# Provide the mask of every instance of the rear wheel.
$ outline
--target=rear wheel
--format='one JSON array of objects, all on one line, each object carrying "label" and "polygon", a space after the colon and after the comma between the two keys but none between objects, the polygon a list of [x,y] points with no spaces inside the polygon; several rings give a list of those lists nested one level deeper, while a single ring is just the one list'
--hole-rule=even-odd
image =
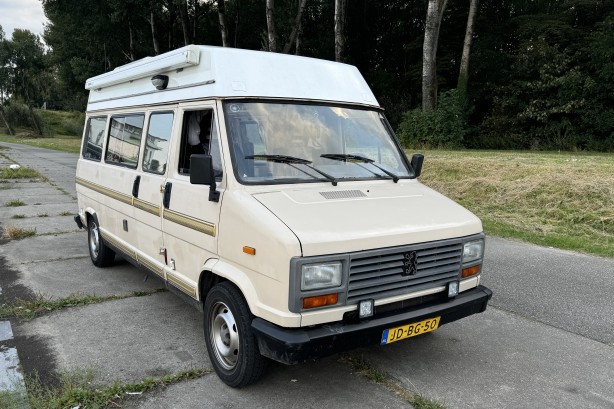
[{"label": "rear wheel", "polygon": [[94,265],[98,267],[103,267],[110,266],[114,261],[115,255],[114,251],[107,246],[101,236],[98,222],[96,216],[88,217],[88,246],[91,259]]},{"label": "rear wheel", "polygon": [[223,382],[232,387],[241,387],[252,383],[261,378],[264,373],[267,361],[259,352],[257,341],[251,330],[251,315],[249,309],[240,292],[234,285],[228,282],[223,282],[213,287],[207,296],[204,305],[204,319],[205,339],[210,359],[217,374]]}]

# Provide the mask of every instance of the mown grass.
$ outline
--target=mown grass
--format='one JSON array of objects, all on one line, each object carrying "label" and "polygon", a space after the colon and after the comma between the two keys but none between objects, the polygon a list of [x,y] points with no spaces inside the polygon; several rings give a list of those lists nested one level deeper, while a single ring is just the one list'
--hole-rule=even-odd
[{"label": "mown grass", "polygon": [[19,240],[36,235],[36,229],[25,229],[20,227],[12,226],[6,226],[2,231],[1,237],[4,239],[13,240]]},{"label": "mown grass", "polygon": [[614,155],[605,154],[481,151],[426,151],[422,178],[422,182],[465,206],[481,218],[486,234],[519,239],[538,244],[579,251],[614,258]]},{"label": "mown grass", "polygon": [[56,299],[40,294],[36,298],[29,300],[24,300],[18,299],[12,304],[4,304],[0,305],[0,320],[13,319],[27,320],[62,309],[101,303],[108,301],[125,299],[126,298],[147,296],[155,293],[167,291],[164,288],[152,291],[135,291],[129,294],[102,296],[83,294],[79,293]]},{"label": "mown grass", "polygon": [[44,148],[74,153],[78,153],[80,150],[81,140],[81,136],[73,136],[57,135],[53,137],[41,137],[19,136],[12,136],[0,135],[0,142],[15,143]]},{"label": "mown grass", "polygon": [[[122,403],[134,396],[138,396],[145,392],[188,380],[200,378],[212,372],[208,369],[190,369],[156,378],[146,378],[140,382],[121,384],[117,381],[109,386],[94,386],[94,380],[93,371],[89,370],[74,371],[62,374],[59,380],[59,385],[55,387],[44,386],[38,377],[26,377],[27,401],[31,409],[58,409],[75,408],[90,409],[123,407]],[[4,409],[23,407],[18,402],[19,397],[13,397],[8,392],[0,396],[0,402]]]}]

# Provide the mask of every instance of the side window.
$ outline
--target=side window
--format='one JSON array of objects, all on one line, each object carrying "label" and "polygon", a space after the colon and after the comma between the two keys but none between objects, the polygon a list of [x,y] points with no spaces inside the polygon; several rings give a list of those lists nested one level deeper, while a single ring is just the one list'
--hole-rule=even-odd
[{"label": "side window", "polygon": [[219,136],[213,110],[207,109],[208,110],[186,111],[184,114],[182,133],[182,137],[178,170],[180,174],[189,175],[190,171],[190,156],[193,154],[208,154],[212,156],[213,165],[217,181],[221,179],[223,175],[219,142]]},{"label": "side window", "polygon": [[144,121],[144,114],[138,114],[136,115],[114,116],[111,119],[105,162],[112,164],[129,167],[135,169],[137,166]]},{"label": "side window", "polygon": [[145,172],[160,174],[166,173],[169,145],[169,141],[171,136],[174,114],[167,111],[167,113],[154,113],[150,116],[143,157],[143,162],[142,167]]},{"label": "side window", "polygon": [[86,131],[83,144],[82,154],[85,159],[96,161],[100,161],[102,154],[102,148],[104,137],[104,130],[105,132],[107,117],[96,117],[94,118],[89,118],[86,125]]}]

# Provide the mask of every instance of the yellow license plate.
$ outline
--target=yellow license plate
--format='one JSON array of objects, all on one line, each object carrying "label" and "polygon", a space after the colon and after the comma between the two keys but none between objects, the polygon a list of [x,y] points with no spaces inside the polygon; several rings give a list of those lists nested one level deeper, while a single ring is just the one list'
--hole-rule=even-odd
[{"label": "yellow license plate", "polygon": [[381,345],[385,345],[404,339],[436,330],[439,327],[440,317],[435,317],[414,323],[398,327],[387,329],[382,332]]}]

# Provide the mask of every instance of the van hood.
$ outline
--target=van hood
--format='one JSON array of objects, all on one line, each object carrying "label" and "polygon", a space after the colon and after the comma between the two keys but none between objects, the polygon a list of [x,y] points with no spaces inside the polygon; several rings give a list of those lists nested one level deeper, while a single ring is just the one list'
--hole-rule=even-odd
[{"label": "van hood", "polygon": [[481,222],[475,215],[451,200],[414,180],[402,180],[395,184],[390,181],[347,185],[328,188],[314,188],[286,189],[256,193],[252,196],[266,207],[291,229],[300,241],[304,256],[332,254],[403,245],[465,236],[482,232]]}]

